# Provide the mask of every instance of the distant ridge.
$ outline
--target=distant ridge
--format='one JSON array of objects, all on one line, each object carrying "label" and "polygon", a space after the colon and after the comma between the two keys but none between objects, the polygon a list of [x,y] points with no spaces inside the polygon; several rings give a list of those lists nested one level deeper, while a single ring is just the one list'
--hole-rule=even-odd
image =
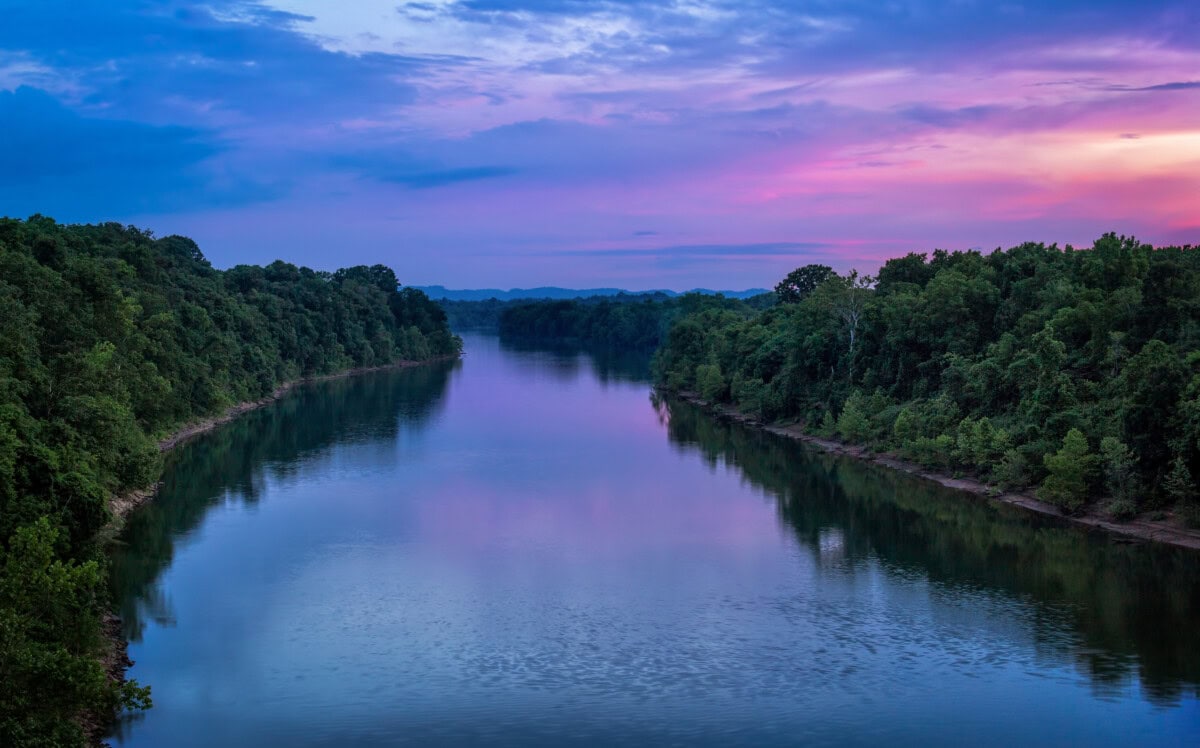
[{"label": "distant ridge", "polygon": [[769,292],[765,289],[751,289],[739,291],[724,290],[720,291],[698,288],[683,292],[661,289],[641,291],[631,291],[613,288],[571,289],[556,287],[542,287],[527,289],[468,289],[460,290],[448,289],[440,285],[412,287],[425,292],[432,300],[471,301],[481,301],[491,299],[505,301],[523,299],[571,299],[595,296],[640,295],[661,294],[670,297],[676,297],[686,293],[699,293],[709,295],[721,294],[729,298],[737,298],[742,299]]}]

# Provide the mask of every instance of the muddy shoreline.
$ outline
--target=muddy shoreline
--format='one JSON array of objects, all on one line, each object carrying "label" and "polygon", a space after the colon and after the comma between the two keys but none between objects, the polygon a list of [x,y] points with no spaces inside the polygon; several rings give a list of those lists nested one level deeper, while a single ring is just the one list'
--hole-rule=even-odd
[{"label": "muddy shoreline", "polygon": [[[460,355],[450,355],[419,361],[400,361],[380,366],[355,368],[332,374],[297,379],[279,386],[264,398],[238,403],[228,408],[220,414],[185,425],[159,441],[157,445],[160,452],[165,453],[196,437],[211,431],[247,413],[274,403],[296,388],[304,385],[369,373],[420,366],[458,359]],[[124,683],[126,672],[133,662],[128,655],[128,642],[123,635],[120,617],[110,610],[104,616],[102,634],[110,645],[101,659],[111,681]],[[99,536],[102,543],[109,543],[119,530],[121,524],[130,513],[153,500],[161,484],[156,484],[110,498],[109,507],[113,518]],[[85,727],[91,735],[92,745],[107,746],[105,739],[112,722],[110,717],[99,718],[89,715],[84,717]]]},{"label": "muddy shoreline", "polygon": [[930,480],[947,487],[1018,507],[1083,527],[1102,530],[1139,541],[1155,542],[1200,551],[1200,530],[1188,528],[1177,522],[1150,519],[1142,515],[1121,523],[1091,509],[1079,514],[1064,514],[1059,508],[1028,493],[1008,492],[973,478],[955,477],[934,472],[889,453],[877,453],[867,448],[822,438],[803,432],[798,425],[767,424],[730,406],[708,402],[692,392],[675,392],[670,395],[703,408],[719,417],[809,444],[830,453],[851,457]]}]

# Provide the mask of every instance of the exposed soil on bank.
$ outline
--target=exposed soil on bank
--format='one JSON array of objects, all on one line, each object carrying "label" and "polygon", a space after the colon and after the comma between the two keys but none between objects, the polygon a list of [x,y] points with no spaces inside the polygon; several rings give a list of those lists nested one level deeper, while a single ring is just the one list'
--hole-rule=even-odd
[{"label": "exposed soil on bank", "polygon": [[930,471],[919,465],[905,460],[892,453],[876,453],[865,447],[848,444],[807,434],[797,425],[767,424],[730,406],[706,402],[697,393],[679,392],[671,395],[704,408],[720,417],[810,444],[830,453],[852,457],[918,476],[950,488],[966,492],[1082,526],[1100,529],[1132,539],[1156,542],[1200,551],[1200,530],[1188,528],[1176,519],[1155,520],[1143,515],[1127,521],[1116,521],[1092,508],[1077,514],[1065,514],[1056,506],[1027,493],[1003,491],[997,487],[972,478],[955,477]]},{"label": "exposed soil on bank", "polygon": [[[271,404],[299,386],[374,372],[418,366],[452,360],[460,357],[452,355],[420,361],[400,361],[381,366],[355,368],[332,374],[298,379],[279,386],[266,397],[233,405],[218,415],[185,425],[158,442],[160,452],[167,452],[195,437],[208,432],[235,419],[244,414]],[[111,681],[124,683],[127,669],[134,664],[128,655],[128,642],[124,637],[120,618],[110,611],[103,619],[103,634],[109,645],[101,660]],[[162,484],[157,484],[110,498],[109,508],[113,518],[101,534],[102,541],[110,541],[131,512],[153,500]],[[104,739],[111,724],[111,718],[99,715],[84,715],[82,721],[95,746],[108,746]]]}]

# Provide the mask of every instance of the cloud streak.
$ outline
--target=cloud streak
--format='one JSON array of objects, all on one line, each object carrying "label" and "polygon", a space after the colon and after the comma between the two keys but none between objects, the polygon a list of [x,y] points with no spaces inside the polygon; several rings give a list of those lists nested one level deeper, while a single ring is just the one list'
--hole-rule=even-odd
[{"label": "cloud streak", "polygon": [[756,257],[783,256],[791,257],[799,255],[805,252],[830,248],[827,244],[812,242],[769,242],[767,243],[739,244],[678,245],[644,248],[612,248],[579,250],[572,253],[578,255],[613,257],[686,258],[747,256]]},{"label": "cloud streak", "polygon": [[385,180],[419,189],[426,189],[485,179],[492,179],[516,174],[517,170],[507,167],[485,166],[478,166],[416,173],[412,174],[396,175]]},{"label": "cloud streak", "polygon": [[1109,86],[1104,90],[1114,91],[1137,92],[1181,91],[1200,89],[1200,81],[1178,81],[1145,86],[1136,87],[1115,85]]}]

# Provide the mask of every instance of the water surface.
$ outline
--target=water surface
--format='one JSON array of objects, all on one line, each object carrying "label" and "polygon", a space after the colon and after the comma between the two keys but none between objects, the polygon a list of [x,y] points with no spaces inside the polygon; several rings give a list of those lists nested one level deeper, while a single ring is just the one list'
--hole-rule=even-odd
[{"label": "water surface", "polygon": [[114,585],[131,639],[132,676],[153,686],[154,709],[120,726],[121,746],[558,745],[571,742],[640,745],[1194,745],[1200,742],[1200,564],[1196,553],[1119,542],[962,495],[886,470],[815,453],[793,442],[715,421],[685,404],[654,401],[636,363],[563,351],[505,348],[493,337],[468,336],[465,361],[320,383],[183,447],[173,454],[158,501],[131,518],[114,557]]}]

